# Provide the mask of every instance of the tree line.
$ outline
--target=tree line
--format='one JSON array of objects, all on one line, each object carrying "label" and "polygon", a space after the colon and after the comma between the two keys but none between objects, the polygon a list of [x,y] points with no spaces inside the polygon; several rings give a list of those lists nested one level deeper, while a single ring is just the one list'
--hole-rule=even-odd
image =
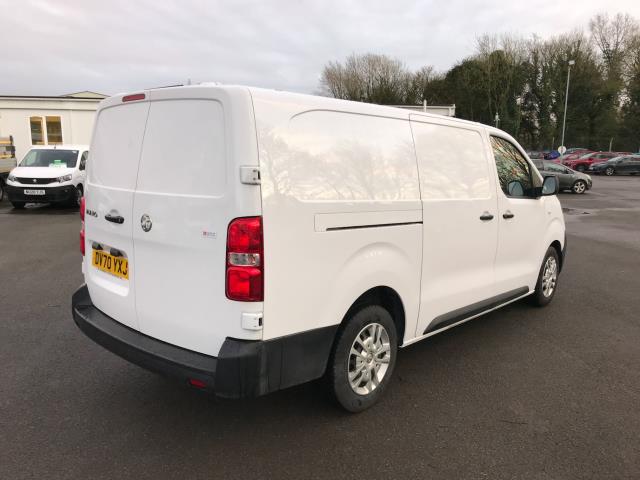
[{"label": "tree line", "polygon": [[475,52],[445,72],[438,72],[431,66],[425,66],[415,71],[408,69],[401,60],[378,54],[351,55],[342,62],[329,62],[323,69],[320,86],[323,93],[337,98],[389,105],[417,105],[426,100],[428,104],[455,104],[457,117],[494,125],[498,114],[499,127],[518,139],[526,148],[537,150],[557,148],[561,140],[568,69],[571,68],[566,117],[565,145],[601,150],[640,151],[640,23],[628,14],[607,15],[599,14],[592,18],[586,30],[560,34],[548,39],[532,38],[528,39],[512,35],[495,36],[485,35],[478,38]]}]

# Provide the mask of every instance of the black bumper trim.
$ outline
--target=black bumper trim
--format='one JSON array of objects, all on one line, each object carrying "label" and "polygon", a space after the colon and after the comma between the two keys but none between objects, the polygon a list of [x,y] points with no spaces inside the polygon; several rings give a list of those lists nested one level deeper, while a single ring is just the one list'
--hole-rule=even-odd
[{"label": "black bumper trim", "polygon": [[72,306],[74,321],[82,332],[101,346],[127,360],[146,369],[185,381],[192,378],[204,381],[208,389],[213,389],[215,380],[217,358],[184,349],[152,338],[130,328],[114,320],[97,309],[91,301],[87,286],[83,285],[72,297]]},{"label": "black bumper trim", "polygon": [[100,345],[127,360],[146,369],[186,382],[190,379],[198,379],[205,383],[206,389],[221,397],[232,398],[254,397],[319,378],[324,374],[338,325],[326,327],[264,341],[252,341],[226,338],[217,357],[210,356],[184,349],[155,339],[123,325],[97,309],[92,303],[87,286],[83,285],[73,294],[72,309],[74,321],[83,333]]},{"label": "black bumper trim", "polygon": [[[5,190],[10,201],[16,202],[37,203],[62,202],[70,200],[74,198],[76,189],[73,185],[69,185],[53,187],[44,185],[20,186],[5,185]],[[24,189],[39,190],[45,190],[45,195],[28,195],[24,193]]]}]

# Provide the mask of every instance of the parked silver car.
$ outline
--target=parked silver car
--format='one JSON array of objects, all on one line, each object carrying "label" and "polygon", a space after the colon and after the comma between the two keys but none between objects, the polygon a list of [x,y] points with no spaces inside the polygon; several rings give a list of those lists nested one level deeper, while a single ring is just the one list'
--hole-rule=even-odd
[{"label": "parked silver car", "polygon": [[555,163],[547,161],[542,161],[534,159],[533,162],[543,176],[553,175],[557,177],[559,181],[559,186],[560,190],[570,190],[577,194],[581,194],[592,188],[592,178],[588,175],[571,169],[571,168]]}]

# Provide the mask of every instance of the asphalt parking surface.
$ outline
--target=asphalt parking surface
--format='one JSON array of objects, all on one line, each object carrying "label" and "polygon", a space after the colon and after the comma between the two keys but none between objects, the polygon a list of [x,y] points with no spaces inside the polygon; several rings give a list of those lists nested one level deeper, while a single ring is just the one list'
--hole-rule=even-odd
[{"label": "asphalt parking surface", "polygon": [[536,309],[521,301],[401,351],[392,387],[379,405],[359,415],[347,415],[329,403],[316,382],[253,400],[222,402],[143,370],[96,346],[77,329],[70,315],[70,296],[82,282],[78,244],[78,210],[43,207],[14,212],[6,201],[0,203],[0,478],[245,478],[386,478],[507,479],[640,478],[640,177],[595,178],[593,190],[583,195],[561,194],[568,228],[568,256],[555,300],[548,308]]}]

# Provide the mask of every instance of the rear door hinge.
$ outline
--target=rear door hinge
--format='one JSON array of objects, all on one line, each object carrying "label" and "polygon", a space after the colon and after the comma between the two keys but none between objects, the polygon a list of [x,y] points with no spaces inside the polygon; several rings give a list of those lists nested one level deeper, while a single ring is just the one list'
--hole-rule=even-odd
[{"label": "rear door hinge", "polygon": [[241,183],[251,185],[260,185],[261,182],[260,171],[259,167],[251,166],[240,166],[240,175]]}]

